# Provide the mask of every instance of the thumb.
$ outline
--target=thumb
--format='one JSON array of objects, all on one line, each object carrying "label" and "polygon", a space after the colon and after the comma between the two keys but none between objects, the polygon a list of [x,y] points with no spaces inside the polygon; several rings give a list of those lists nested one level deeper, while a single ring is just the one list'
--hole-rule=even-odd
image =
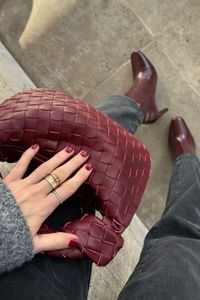
[{"label": "thumb", "polygon": [[75,235],[68,233],[57,232],[57,233],[44,234],[40,234],[35,237],[34,242],[35,248],[34,250],[35,254],[40,252],[47,251],[64,249],[70,247],[75,247],[79,245],[79,238]]}]

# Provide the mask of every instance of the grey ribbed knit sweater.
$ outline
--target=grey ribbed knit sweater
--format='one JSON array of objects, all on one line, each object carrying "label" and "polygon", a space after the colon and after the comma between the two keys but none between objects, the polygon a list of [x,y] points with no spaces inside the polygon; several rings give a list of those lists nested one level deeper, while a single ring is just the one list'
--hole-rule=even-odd
[{"label": "grey ribbed knit sweater", "polygon": [[30,230],[23,214],[14,197],[11,192],[3,182],[0,178],[0,274],[1,274],[7,271],[11,271],[19,266],[23,265],[23,263],[32,259],[34,255],[33,248],[33,242]]}]

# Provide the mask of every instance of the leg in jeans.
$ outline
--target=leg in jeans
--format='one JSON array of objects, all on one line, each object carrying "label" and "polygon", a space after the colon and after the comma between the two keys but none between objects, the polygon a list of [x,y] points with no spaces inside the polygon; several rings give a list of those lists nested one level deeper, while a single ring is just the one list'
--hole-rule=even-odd
[{"label": "leg in jeans", "polygon": [[[62,258],[53,257],[43,254],[37,254],[31,261],[26,263],[19,268],[9,273],[0,276],[0,298],[5,300],[18,299],[38,300],[42,299],[54,300],[69,299],[78,300],[87,299],[87,296],[89,287],[92,263],[89,259],[73,260]],[[138,104],[133,100],[125,96],[113,96],[106,99],[96,107],[119,123],[126,129],[132,133],[137,129],[137,126],[143,121],[143,115],[140,110]],[[68,221],[81,217],[81,211],[73,194],[62,206],[57,207],[55,211],[50,215],[46,221],[48,225],[55,229],[59,228]]]},{"label": "leg in jeans", "polygon": [[105,99],[105,101],[104,101],[95,107],[100,110],[123,126],[125,129],[131,133],[134,133],[139,125],[142,123],[144,118],[139,106],[137,102],[133,100],[133,99],[126,96],[121,96],[115,95]]},{"label": "leg in jeans", "polygon": [[118,300],[131,299],[136,299],[140,300],[147,299],[158,299],[167,300],[171,299],[182,300],[195,300],[200,298],[200,202],[200,163],[198,158],[192,154],[186,154],[180,156],[176,159],[172,177],[171,179],[166,207],[160,220],[152,228],[146,236],[139,262],[120,294]]}]

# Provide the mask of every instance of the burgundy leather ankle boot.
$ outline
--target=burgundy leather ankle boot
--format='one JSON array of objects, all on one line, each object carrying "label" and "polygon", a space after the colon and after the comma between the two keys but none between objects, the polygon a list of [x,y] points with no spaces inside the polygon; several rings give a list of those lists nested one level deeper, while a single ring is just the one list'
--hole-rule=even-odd
[{"label": "burgundy leather ankle boot", "polygon": [[176,117],[171,120],[169,132],[169,145],[172,152],[175,158],[183,154],[189,153],[194,154],[196,153],[196,147],[194,139],[187,125],[182,117]]},{"label": "burgundy leather ankle boot", "polygon": [[131,60],[133,73],[134,79],[135,77],[134,83],[127,93],[125,95],[132,98],[140,104],[142,111],[144,115],[144,119],[143,123],[151,123],[155,121],[169,110],[166,108],[160,111],[157,109],[155,101],[155,95],[157,80],[157,74],[155,69],[151,62],[147,58],[141,51],[131,53]]}]

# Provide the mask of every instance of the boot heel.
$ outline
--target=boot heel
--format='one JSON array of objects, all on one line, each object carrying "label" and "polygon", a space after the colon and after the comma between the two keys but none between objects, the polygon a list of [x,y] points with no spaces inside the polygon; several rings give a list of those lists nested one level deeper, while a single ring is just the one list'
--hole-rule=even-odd
[{"label": "boot heel", "polygon": [[152,123],[154,122],[164,115],[168,110],[168,108],[166,108],[160,111],[155,112],[153,111],[148,111],[145,116],[143,123],[146,124]]}]

